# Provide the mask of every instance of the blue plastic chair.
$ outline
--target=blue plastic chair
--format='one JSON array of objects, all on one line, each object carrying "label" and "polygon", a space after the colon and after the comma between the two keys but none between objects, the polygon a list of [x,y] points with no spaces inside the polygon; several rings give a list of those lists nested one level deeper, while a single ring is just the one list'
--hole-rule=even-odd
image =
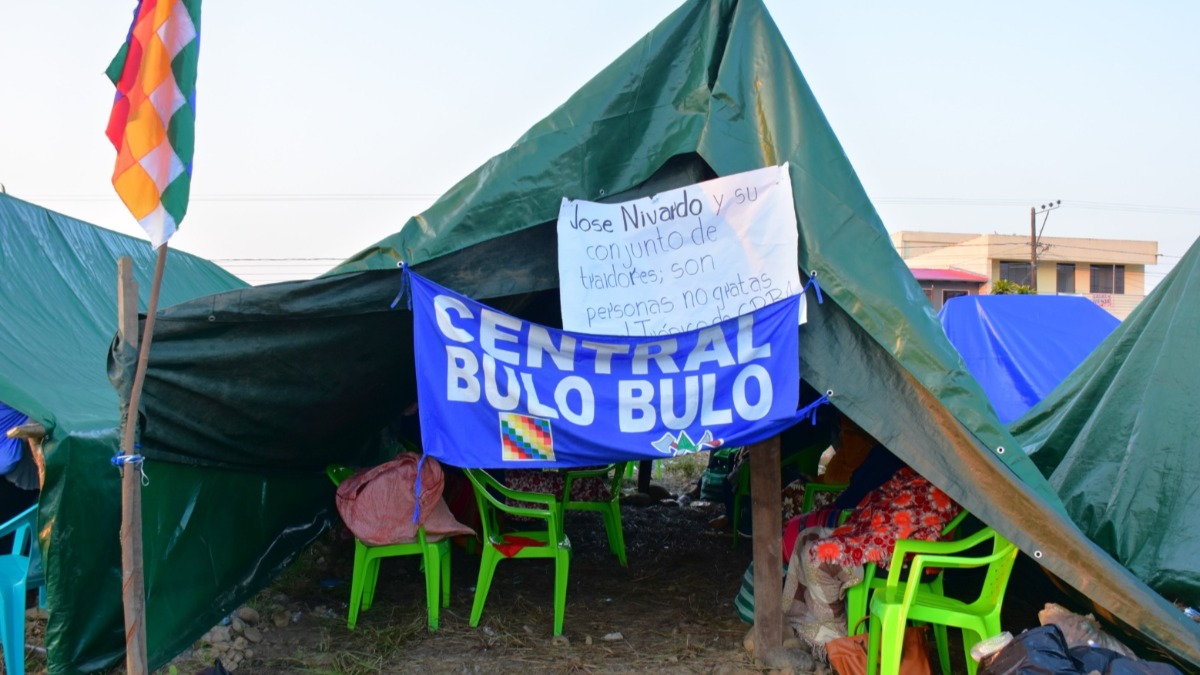
[{"label": "blue plastic chair", "polygon": [[13,535],[12,549],[9,553],[0,555],[0,628],[6,672],[10,675],[24,675],[25,655],[25,606],[27,583],[40,588],[44,583],[37,543],[34,534],[37,524],[37,504],[0,526],[0,537]]}]

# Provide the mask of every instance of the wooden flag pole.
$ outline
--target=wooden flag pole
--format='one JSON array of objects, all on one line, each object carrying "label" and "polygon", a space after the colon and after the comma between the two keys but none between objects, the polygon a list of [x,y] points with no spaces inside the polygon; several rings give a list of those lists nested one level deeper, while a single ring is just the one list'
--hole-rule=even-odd
[{"label": "wooden flag pole", "polygon": [[123,342],[138,350],[138,358],[128,406],[122,442],[124,461],[122,465],[122,522],[120,535],[122,554],[122,592],[126,633],[126,667],[128,675],[149,675],[145,620],[145,593],[142,538],[141,482],[142,478],[141,459],[134,447],[141,394],[152,340],[160,288],[168,249],[165,242],[158,249],[155,270],[148,304],[147,317],[140,342],[137,335],[138,295],[131,259],[125,256],[118,261],[118,307],[119,331]]}]

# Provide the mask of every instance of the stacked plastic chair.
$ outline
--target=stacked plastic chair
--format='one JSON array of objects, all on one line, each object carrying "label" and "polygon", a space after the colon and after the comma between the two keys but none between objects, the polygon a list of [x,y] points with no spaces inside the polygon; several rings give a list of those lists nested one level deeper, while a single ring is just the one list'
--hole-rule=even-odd
[{"label": "stacked plastic chair", "polygon": [[[871,591],[883,588],[886,584],[886,577],[878,576],[876,563],[869,563],[864,566],[864,577],[861,583],[846,589],[847,633],[853,635],[866,628],[864,620],[867,616]],[[943,572],[939,569],[936,573],[926,572],[927,578],[920,580],[923,590],[939,595],[943,595]],[[958,527],[968,514],[967,510],[963,510],[942,529],[942,541],[955,539]],[[842,515],[844,519],[852,510]]]},{"label": "stacked plastic chair", "polygon": [[[906,624],[910,621],[933,624],[941,668],[945,675],[950,675],[947,626],[954,626],[961,629],[965,655],[975,643],[1001,633],[1000,615],[1005,592],[1018,551],[1017,547],[989,527],[975,534],[953,542],[897,541],[893,556],[896,561],[914,553],[906,581],[901,581],[902,565],[892,564],[885,586],[873,593],[871,601],[867,671],[868,675],[875,673],[877,665],[882,675],[897,675],[899,671]],[[979,595],[972,600],[959,600],[922,586],[922,576],[927,568],[950,569],[987,568]],[[966,669],[969,675],[975,675],[978,665],[967,655]],[[990,551],[977,555],[962,555],[990,543]]]},{"label": "stacked plastic chair", "polygon": [[[626,470],[627,463],[619,462],[600,469],[574,470],[567,471],[564,483],[563,499],[561,505],[563,511],[573,510],[598,512],[602,515],[610,550],[615,554],[622,566],[627,566],[627,561],[620,508],[621,482]],[[572,498],[572,487],[575,481],[586,477],[603,477],[609,479],[609,499],[602,501],[577,500]]]},{"label": "stacked plastic chair", "polygon": [[13,535],[12,549],[6,554],[0,554],[0,627],[6,672],[10,675],[23,675],[25,662],[25,614],[26,592],[29,587],[40,587],[44,585],[36,537],[37,515],[38,506],[35,504],[0,527],[0,537]]}]

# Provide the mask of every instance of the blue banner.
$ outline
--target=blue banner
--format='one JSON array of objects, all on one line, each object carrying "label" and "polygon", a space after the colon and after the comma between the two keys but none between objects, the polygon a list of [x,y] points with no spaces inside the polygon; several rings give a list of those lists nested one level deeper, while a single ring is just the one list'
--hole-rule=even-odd
[{"label": "blue banner", "polygon": [[653,337],[600,336],[557,330],[512,317],[407,271],[411,292],[420,417],[424,452],[448,464],[469,468],[526,468],[587,466],[625,460],[658,459],[726,446],[744,445],[767,439],[796,422],[799,391],[799,294],[753,312],[689,332]]},{"label": "blue banner", "polygon": [[8,438],[5,433],[10,429],[27,423],[30,419],[22,413],[0,402],[0,474],[6,474],[16,467],[21,458],[23,450],[23,441],[18,438]]}]

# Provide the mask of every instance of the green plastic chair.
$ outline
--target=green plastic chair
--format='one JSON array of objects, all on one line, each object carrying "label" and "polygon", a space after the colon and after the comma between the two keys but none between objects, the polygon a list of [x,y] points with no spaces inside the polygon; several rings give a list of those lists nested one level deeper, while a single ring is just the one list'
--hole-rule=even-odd
[{"label": "green plastic chair", "polygon": [[41,586],[44,582],[40,575],[39,553],[35,532],[37,525],[38,504],[35,504],[0,526],[0,536],[13,535],[12,550],[0,555],[0,639],[2,643],[5,668],[8,675],[23,675],[25,671],[25,608],[27,584]]},{"label": "green plastic chair", "polygon": [[[864,577],[861,583],[846,589],[847,634],[851,636],[865,629],[864,620],[867,616],[869,597],[872,590],[883,588],[886,584],[886,577],[878,576],[876,563],[868,563],[864,568]],[[927,580],[922,579],[920,583],[923,590],[939,595],[943,595],[943,576],[940,571]],[[964,509],[942,529],[942,541],[952,540],[958,527],[969,513]],[[853,510],[849,510],[843,514],[843,521],[846,515]]]},{"label": "green plastic chair", "polygon": [[[627,567],[627,559],[621,517],[620,500],[622,478],[626,470],[627,462],[619,462],[600,469],[572,470],[565,472],[563,496],[561,507],[563,512],[570,510],[598,512],[602,514],[610,550],[616,555],[622,567]],[[610,498],[606,501],[580,501],[571,499],[572,485],[576,480],[589,477],[608,477],[610,481]]]},{"label": "green plastic chair", "polygon": [[[961,628],[968,675],[975,675],[978,666],[968,655],[974,643],[1001,633],[1000,616],[1004,595],[1018,551],[1017,547],[989,527],[972,535],[953,542],[898,541],[894,553],[895,560],[914,553],[907,580],[900,580],[902,565],[891,565],[885,588],[874,592],[871,602],[867,670],[868,675],[875,673],[878,665],[883,675],[898,675],[906,622],[917,621],[933,624],[941,668],[944,675],[950,675],[947,626]],[[978,597],[968,603],[924,589],[919,581],[927,567],[964,569],[986,567],[987,571]],[[991,553],[977,556],[955,556],[991,541]]]},{"label": "green plastic chair", "polygon": [[[478,625],[497,564],[502,559],[509,557],[514,559],[549,558],[555,560],[554,615],[554,636],[562,635],[570,555],[570,543],[563,531],[561,518],[562,508],[554,495],[518,491],[507,488],[486,472],[478,469],[467,469],[465,473],[474,486],[483,532],[483,546],[476,592],[469,623],[473,627]],[[546,527],[542,530],[501,533],[499,513],[545,521]],[[509,556],[502,554],[497,548],[521,539],[534,541]],[[523,506],[514,506],[504,500],[522,502]]]},{"label": "green plastic chair", "polygon": [[813,509],[816,495],[823,492],[836,494],[845,490],[849,487],[849,483],[829,483],[811,482],[806,484],[801,509],[801,513],[810,513]]},{"label": "green plastic chair", "polygon": [[[652,463],[652,474],[654,478],[661,479],[663,474],[663,460],[650,460]],[[627,462],[623,474],[626,479],[633,479],[635,469],[639,468],[639,462]]]},{"label": "green plastic chair", "polygon": [[[347,625],[348,630],[355,630],[359,611],[369,610],[373,602],[380,569],[380,563],[383,558],[420,554],[425,578],[429,630],[437,631],[439,618],[439,587],[441,592],[441,607],[448,607],[450,592],[450,552],[448,539],[432,542],[427,542],[424,527],[418,527],[416,541],[379,546],[372,546],[355,537],[355,553]],[[340,465],[329,465],[326,471],[333,483],[337,486],[356,471],[352,468]]]},{"label": "green plastic chair", "polygon": [[[819,443],[789,454],[781,460],[781,468],[785,467],[796,466],[804,476],[817,476],[821,453],[828,447],[828,443]],[[750,495],[750,481],[749,462],[753,459],[749,456],[739,473],[733,499],[733,512],[728,517],[733,538],[732,543],[736,548],[740,535],[738,525],[742,511],[742,504],[745,498]],[[808,494],[808,487],[818,483],[809,483],[806,487],[805,501],[811,508],[811,501]]]}]

